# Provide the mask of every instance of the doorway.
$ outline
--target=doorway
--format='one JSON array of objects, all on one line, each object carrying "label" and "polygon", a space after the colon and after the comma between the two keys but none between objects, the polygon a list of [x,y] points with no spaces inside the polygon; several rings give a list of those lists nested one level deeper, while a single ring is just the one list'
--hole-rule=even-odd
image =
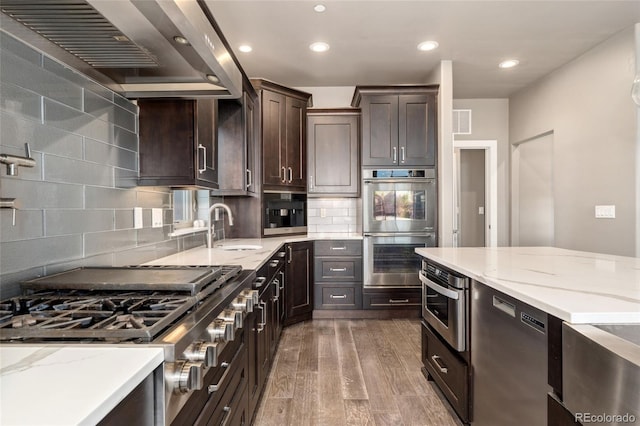
[{"label": "doorway", "polygon": [[454,152],[454,192],[455,196],[453,247],[492,247],[497,245],[497,140],[489,140],[467,141],[462,140],[453,142]]}]

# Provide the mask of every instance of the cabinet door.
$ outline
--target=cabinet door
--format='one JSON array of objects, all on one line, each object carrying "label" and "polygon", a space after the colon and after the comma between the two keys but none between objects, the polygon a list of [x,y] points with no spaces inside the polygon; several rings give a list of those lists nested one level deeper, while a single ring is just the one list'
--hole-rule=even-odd
[{"label": "cabinet door", "polygon": [[286,184],[286,167],[285,163],[286,155],[285,145],[286,137],[286,113],[285,96],[268,91],[262,90],[262,133],[263,155],[263,183],[266,185],[281,186]]},{"label": "cabinet door", "polygon": [[217,163],[216,134],[216,99],[200,99],[196,101],[197,109],[196,113],[197,133],[196,142],[196,180],[208,183],[217,183],[218,171]]},{"label": "cabinet door", "polygon": [[306,102],[299,99],[287,97],[286,100],[286,164],[285,162],[287,176],[286,183],[290,186],[306,189]]},{"label": "cabinet door", "polygon": [[426,166],[435,165],[435,107],[435,95],[400,95],[399,100],[398,127],[399,142],[398,161],[398,165],[417,165]]},{"label": "cabinet door", "polygon": [[286,325],[306,320],[311,319],[313,307],[313,294],[312,290],[313,276],[313,242],[288,243],[287,248],[286,281],[286,298],[287,316],[285,322]]},{"label": "cabinet door", "polygon": [[257,165],[256,145],[257,112],[256,106],[253,98],[245,92],[243,97],[244,115],[244,127],[245,133],[244,137],[245,141],[246,157],[246,178],[245,183],[246,191],[252,193],[256,193],[256,179],[259,178],[256,174],[258,170]]},{"label": "cabinet door", "polygon": [[308,194],[350,196],[357,197],[359,193],[359,178],[358,125],[359,117],[355,115],[309,115],[308,120],[308,166],[309,170],[308,189]]},{"label": "cabinet door", "polygon": [[193,184],[195,173],[195,159],[194,142],[196,138],[195,123],[195,102],[180,100],[140,100],[138,104],[140,109],[139,118],[139,137],[140,185],[182,185]]},{"label": "cabinet door", "polygon": [[398,95],[382,95],[378,96],[364,96],[361,103],[362,115],[362,166],[376,166],[381,165],[390,166],[397,165],[399,152],[398,151]]}]

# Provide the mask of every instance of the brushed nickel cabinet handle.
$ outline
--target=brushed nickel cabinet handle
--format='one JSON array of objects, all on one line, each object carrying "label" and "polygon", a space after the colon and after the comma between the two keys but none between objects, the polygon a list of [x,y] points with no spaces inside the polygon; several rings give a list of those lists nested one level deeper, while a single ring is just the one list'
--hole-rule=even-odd
[{"label": "brushed nickel cabinet handle", "polygon": [[201,144],[199,144],[198,147],[198,152],[199,154],[202,149],[203,155],[203,168],[198,168],[198,172],[201,173],[205,172],[207,168],[207,154],[206,147]]},{"label": "brushed nickel cabinet handle", "polygon": [[397,149],[398,148],[394,147],[392,149],[393,154],[392,157],[393,163],[396,163],[397,161]]},{"label": "brushed nickel cabinet handle", "polygon": [[282,183],[286,183],[287,178],[286,175],[286,169],[283,165],[283,167],[281,167],[282,175],[281,181]]},{"label": "brushed nickel cabinet handle", "polygon": [[438,357],[440,356],[434,355],[430,357],[436,366],[440,371],[440,372],[445,374],[448,373],[448,369],[447,367],[443,367],[439,361],[438,360],[442,358]]},{"label": "brushed nickel cabinet handle", "polygon": [[389,303],[393,304],[402,303],[408,303],[409,301],[409,299],[389,299]]},{"label": "brushed nickel cabinet handle", "polygon": [[247,189],[251,187],[253,184],[252,175],[252,171],[249,169],[246,170],[247,176],[247,180],[246,187]]},{"label": "brushed nickel cabinet handle", "polygon": [[292,183],[293,176],[293,172],[291,167],[288,167],[289,176],[288,179],[288,183]]},{"label": "brushed nickel cabinet handle", "polygon": [[329,297],[332,299],[346,299],[347,297],[347,295],[346,294],[340,295],[334,295],[332,293]]},{"label": "brushed nickel cabinet handle", "polygon": [[344,268],[330,268],[330,271],[333,272],[346,272],[347,268],[346,267]]}]

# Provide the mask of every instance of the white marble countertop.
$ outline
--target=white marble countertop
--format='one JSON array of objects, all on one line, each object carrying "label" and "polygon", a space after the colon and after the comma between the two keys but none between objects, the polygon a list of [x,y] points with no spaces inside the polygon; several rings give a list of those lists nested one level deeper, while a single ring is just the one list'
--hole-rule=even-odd
[{"label": "white marble countertop", "polygon": [[416,248],[418,254],[450,268],[568,322],[576,324],[603,323],[640,323],[640,258],[626,257],[569,250],[549,247],[444,248]]},{"label": "white marble countertop", "polygon": [[92,425],[98,422],[164,361],[162,348],[134,348],[90,346],[54,345],[41,346],[20,344],[16,345],[0,345],[0,424],[9,426],[26,425]]},{"label": "white marble countertop", "polygon": [[[149,265],[233,265],[240,265],[244,269],[256,270],[260,268],[284,243],[315,240],[358,239],[363,239],[361,234],[326,233],[326,234],[317,233],[308,235],[264,238],[251,238],[229,239],[214,242],[214,247],[210,249],[204,246],[167,256],[147,263]],[[223,250],[223,246],[262,246],[255,250]]]}]

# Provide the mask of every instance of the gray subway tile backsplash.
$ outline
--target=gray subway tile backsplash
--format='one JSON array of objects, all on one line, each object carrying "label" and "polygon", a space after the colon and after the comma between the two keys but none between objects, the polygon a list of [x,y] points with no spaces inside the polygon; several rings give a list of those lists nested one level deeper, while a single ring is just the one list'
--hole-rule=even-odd
[{"label": "gray subway tile backsplash", "polygon": [[[81,266],[109,266],[141,263],[203,244],[204,240],[190,236],[173,239],[168,238],[173,217],[170,191],[166,188],[135,187],[138,167],[138,109],[137,105],[77,72],[45,56],[4,33],[0,33],[0,152],[24,156],[24,144],[29,143],[37,166],[33,168],[20,168],[17,176],[7,176],[4,166],[0,168],[0,197],[17,198],[20,210],[16,211],[16,225],[12,224],[12,210],[0,210],[0,293],[2,298],[18,295],[20,281]],[[150,216],[151,208],[162,208],[165,226],[152,229]],[[134,229],[133,216],[134,207],[143,207],[146,219],[142,229]]]},{"label": "gray subway tile backsplash", "polygon": [[308,233],[357,233],[362,232],[360,199],[352,198],[313,198],[308,200]]}]

